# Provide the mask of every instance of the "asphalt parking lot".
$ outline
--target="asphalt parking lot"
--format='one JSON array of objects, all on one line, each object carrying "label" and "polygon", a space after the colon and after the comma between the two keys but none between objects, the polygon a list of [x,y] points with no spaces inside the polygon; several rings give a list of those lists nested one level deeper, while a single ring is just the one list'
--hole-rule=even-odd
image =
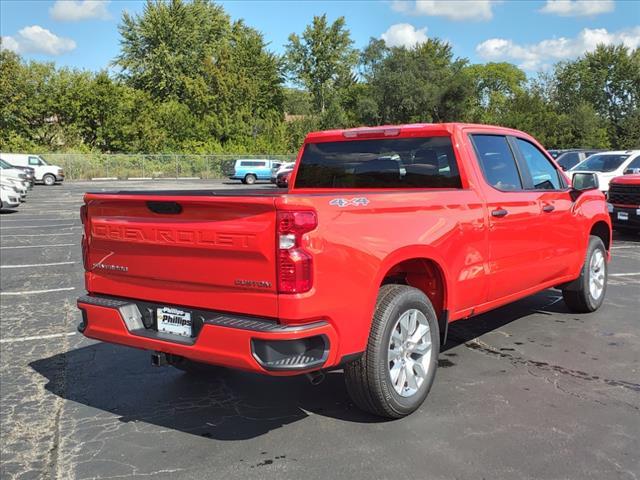
[{"label": "asphalt parking lot", "polygon": [[148,352],[94,342],[75,332],[80,319],[74,299],[84,293],[80,241],[79,207],[85,190],[124,188],[224,188],[237,186],[201,181],[153,182],[69,183],[54,187],[36,186],[18,212],[0,215],[1,255],[0,369],[1,479],[173,478],[392,479],[637,478],[640,472],[640,237],[615,235],[608,291],[604,306],[592,315],[569,314],[556,290],[549,290],[493,312],[452,324],[433,390],[420,411],[400,421],[384,421],[360,412],[348,399],[340,372],[332,373],[317,387],[302,378],[271,378],[237,372],[217,371],[195,378],[172,368],[152,368]]}]

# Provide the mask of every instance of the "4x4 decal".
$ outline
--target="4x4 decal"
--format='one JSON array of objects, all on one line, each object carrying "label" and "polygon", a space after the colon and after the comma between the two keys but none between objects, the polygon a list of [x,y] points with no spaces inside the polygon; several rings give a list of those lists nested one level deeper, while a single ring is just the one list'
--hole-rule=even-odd
[{"label": "4x4 decal", "polygon": [[359,197],[352,199],[337,198],[330,200],[329,204],[333,206],[343,207],[350,206],[365,206],[369,204],[369,200],[365,197]]}]

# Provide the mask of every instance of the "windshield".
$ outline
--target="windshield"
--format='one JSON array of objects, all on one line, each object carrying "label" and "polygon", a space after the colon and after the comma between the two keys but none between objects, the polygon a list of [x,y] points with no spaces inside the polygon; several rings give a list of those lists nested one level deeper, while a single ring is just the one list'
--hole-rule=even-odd
[{"label": "windshield", "polygon": [[0,168],[5,169],[15,168],[13,166],[9,164],[5,161],[1,159],[0,160]]},{"label": "windshield", "polygon": [[458,188],[462,185],[450,137],[427,137],[425,138],[380,139],[356,140],[307,144],[304,150],[296,177],[296,188]]},{"label": "windshield", "polygon": [[556,159],[557,163],[565,170],[570,169],[576,165],[580,162],[580,156],[579,152],[568,152],[558,156]]},{"label": "windshield", "polygon": [[614,171],[622,165],[629,157],[629,155],[621,154],[596,154],[588,158],[584,161],[574,167],[573,170],[579,171],[580,170],[584,170],[600,172],[610,172]]}]

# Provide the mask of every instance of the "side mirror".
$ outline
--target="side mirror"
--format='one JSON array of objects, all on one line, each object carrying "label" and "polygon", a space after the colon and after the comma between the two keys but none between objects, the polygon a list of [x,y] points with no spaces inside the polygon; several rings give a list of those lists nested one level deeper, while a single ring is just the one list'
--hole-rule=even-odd
[{"label": "side mirror", "polygon": [[574,173],[572,177],[572,186],[573,190],[581,192],[584,191],[598,189],[599,187],[599,183],[597,175],[594,173],[586,173],[580,172],[578,173]]}]

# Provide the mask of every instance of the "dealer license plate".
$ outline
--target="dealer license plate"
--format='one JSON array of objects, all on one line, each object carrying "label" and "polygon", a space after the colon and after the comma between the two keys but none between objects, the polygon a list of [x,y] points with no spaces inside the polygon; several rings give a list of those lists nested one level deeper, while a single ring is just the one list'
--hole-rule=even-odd
[{"label": "dealer license plate", "polygon": [[629,215],[628,212],[617,212],[617,216],[618,220],[622,220],[626,221],[629,219]]},{"label": "dealer license plate", "polygon": [[192,313],[169,307],[157,308],[157,321],[158,331],[186,337],[192,337],[192,323],[191,314]]}]

